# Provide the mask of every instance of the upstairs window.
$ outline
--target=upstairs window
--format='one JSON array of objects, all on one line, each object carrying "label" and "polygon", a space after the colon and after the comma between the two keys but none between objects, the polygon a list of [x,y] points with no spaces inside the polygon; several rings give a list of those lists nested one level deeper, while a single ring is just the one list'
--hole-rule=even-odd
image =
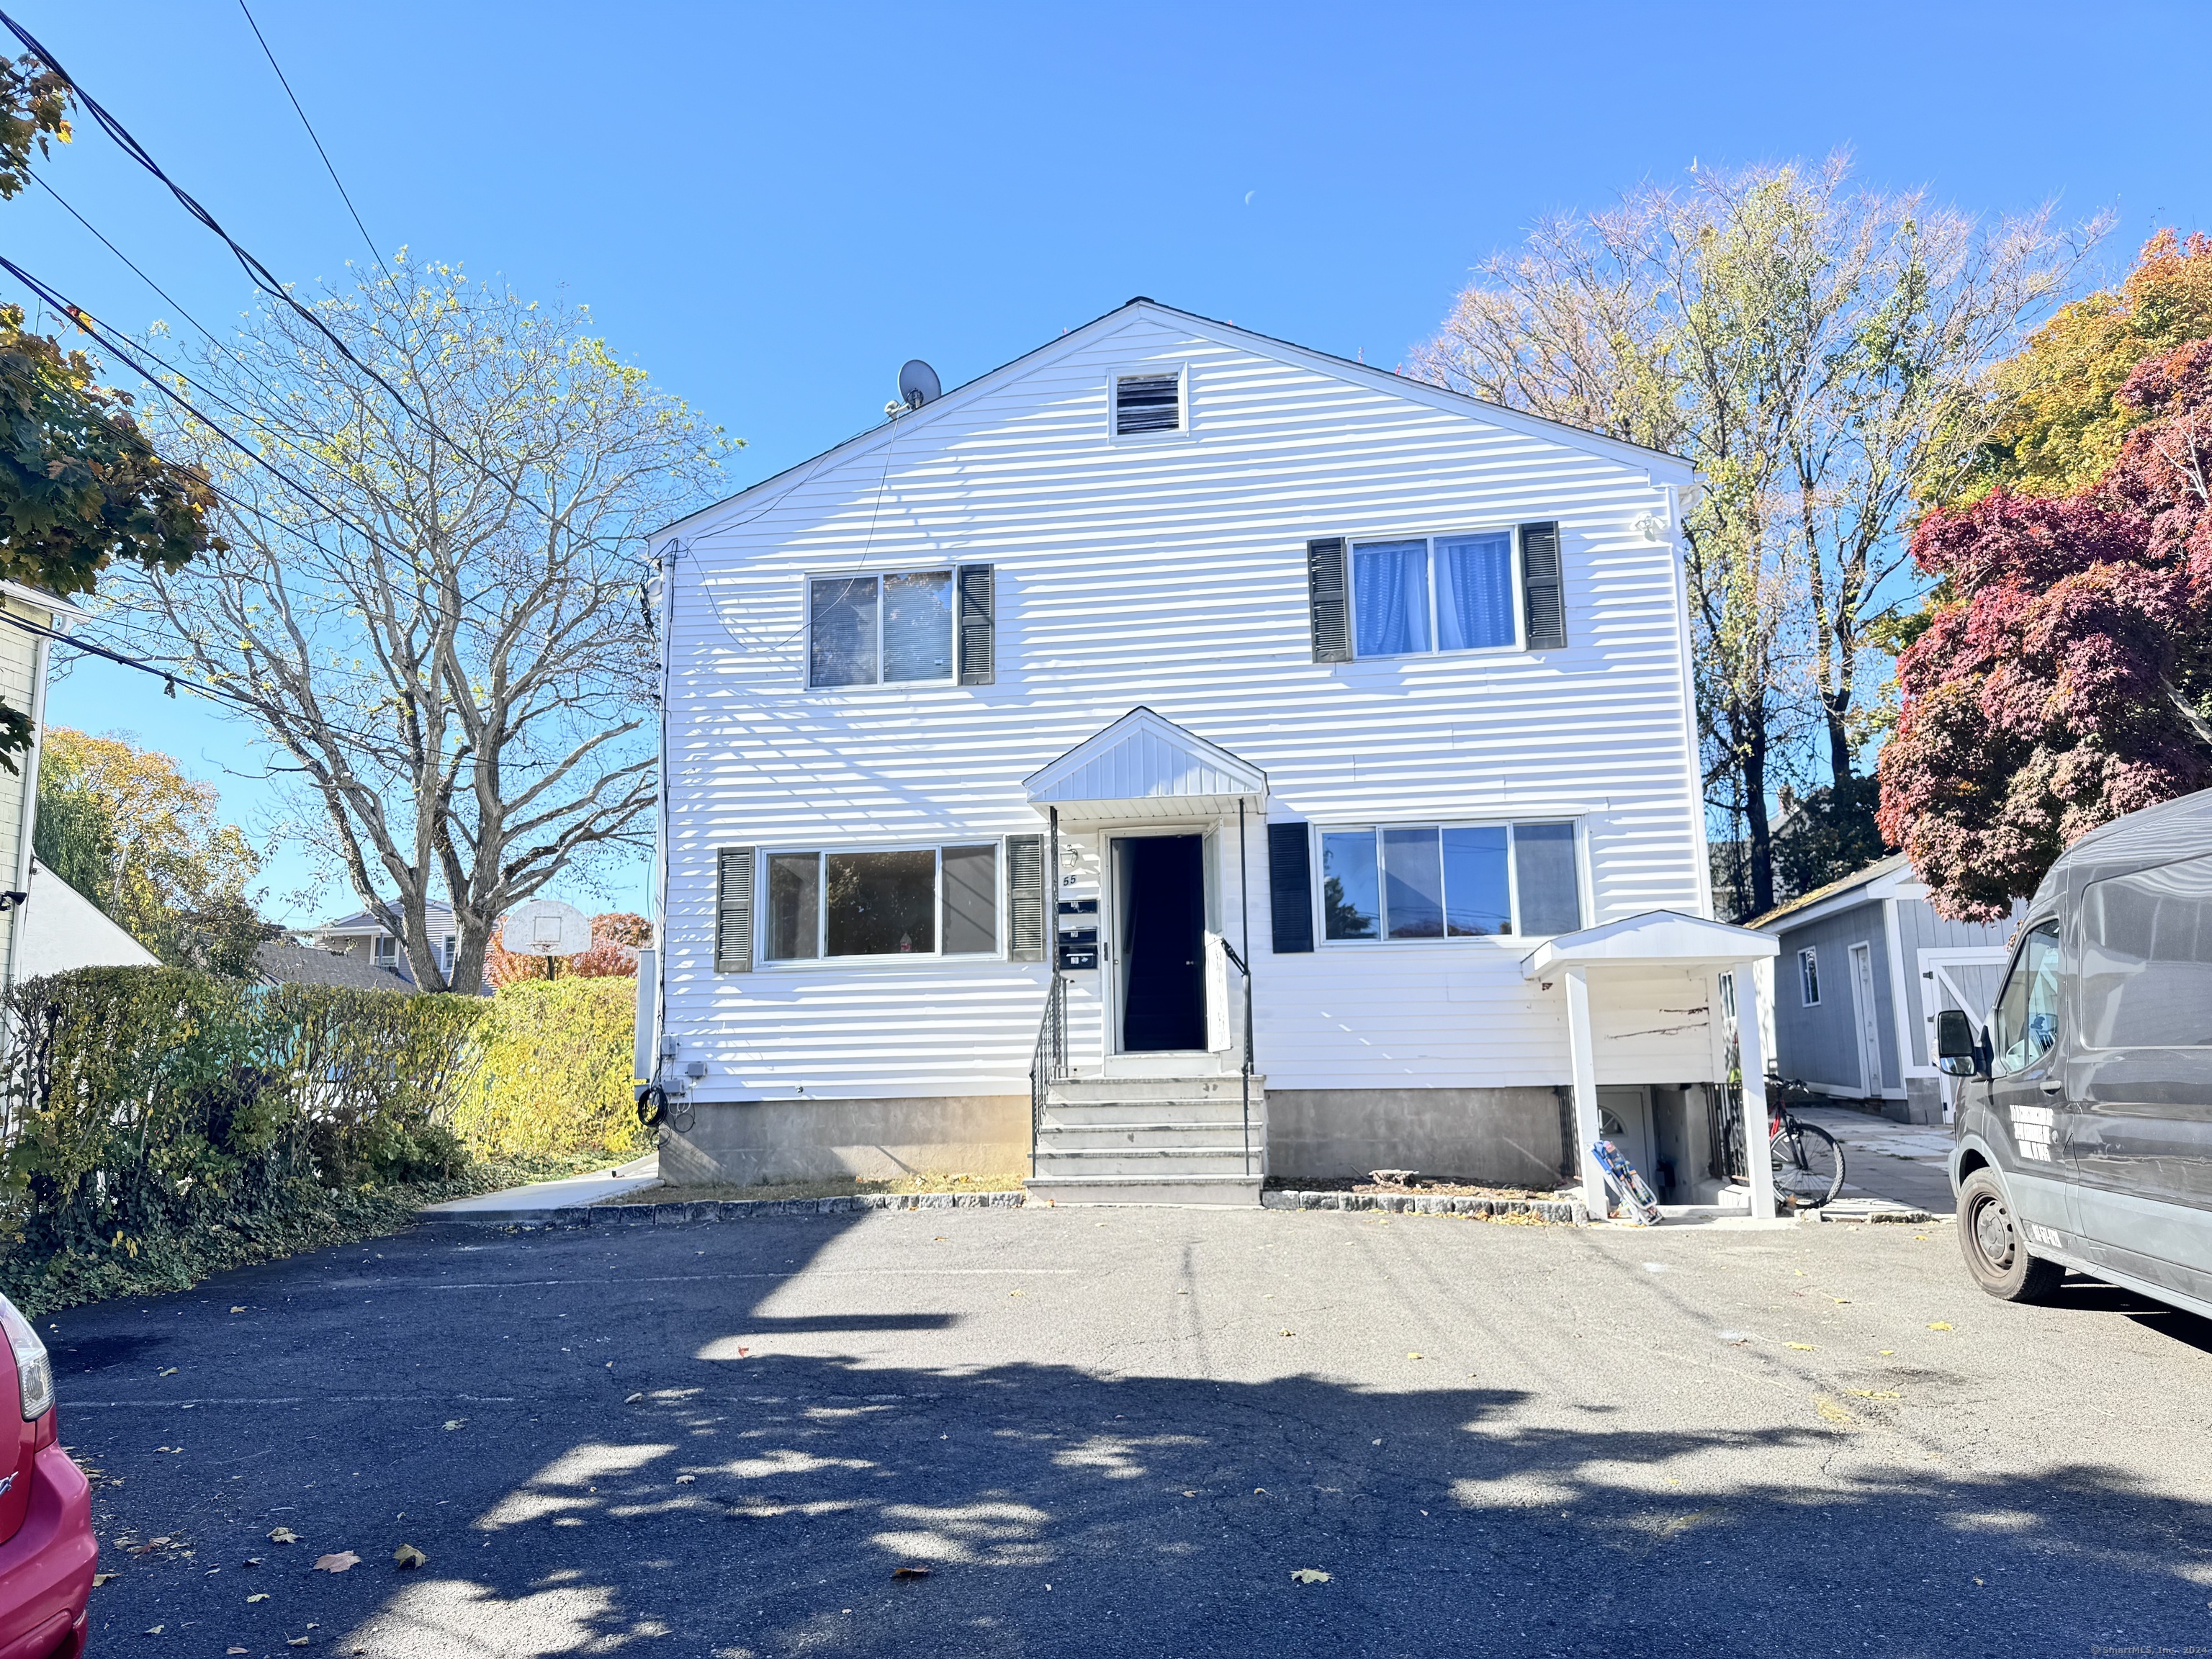
[{"label": "upstairs window", "polygon": [[1352,608],[1356,654],[1361,658],[1415,655],[1438,651],[1514,650],[1521,646],[1521,623],[1512,532],[1500,532],[1352,544]]},{"label": "upstairs window", "polygon": [[388,934],[380,934],[373,939],[373,961],[380,965],[395,965],[398,957],[398,940]]},{"label": "upstairs window", "polygon": [[1565,823],[1511,825],[1422,825],[1326,830],[1322,834],[1323,935],[1330,942],[1402,941],[1571,933],[1581,927],[1579,884],[1572,825]]},{"label": "upstairs window", "polygon": [[955,677],[954,578],[951,568],[870,575],[815,578],[809,584],[809,687],[830,688],[890,684],[951,683]]},{"label": "upstairs window", "polygon": [[1114,383],[1114,431],[1117,437],[1177,431],[1182,428],[1181,374],[1118,375]]}]

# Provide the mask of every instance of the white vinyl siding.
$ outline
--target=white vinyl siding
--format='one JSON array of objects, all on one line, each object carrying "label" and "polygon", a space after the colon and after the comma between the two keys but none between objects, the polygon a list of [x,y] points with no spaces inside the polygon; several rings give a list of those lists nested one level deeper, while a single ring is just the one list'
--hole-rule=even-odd
[{"label": "white vinyl siding", "polygon": [[[1119,328],[1036,353],[1010,378],[947,398],[771,488],[682,525],[669,652],[668,1026],[730,1098],[1024,1093],[1048,969],[1043,963],[933,957],[891,972],[823,963],[777,965],[775,997],[712,969],[716,848],[740,844],[807,850],[961,844],[1043,832],[1022,780],[1141,704],[1266,770],[1268,817],[1327,824],[1571,821],[1579,826],[1584,921],[1703,907],[1703,830],[1674,548],[1646,542],[1634,521],[1670,509],[1650,459],[1499,418],[1141,313]],[[1553,1085],[1566,1074],[1564,1002],[1521,978],[1519,939],[1435,955],[1412,949],[1276,956],[1270,951],[1265,826],[1247,833],[1258,1042],[1271,1088]],[[1318,538],[1430,539],[1449,527],[1559,522],[1569,644],[1561,648],[1315,662],[1307,544]],[[878,572],[994,566],[996,682],[807,689],[807,578],[849,572],[862,545]],[[1204,416],[1172,444],[1112,435],[1112,379],[1149,363],[1182,374]],[[1599,1053],[1605,1081],[1684,1080],[1710,1074],[1710,1036],[1686,1016],[1675,1037],[1647,1037],[1648,1010]],[[1233,814],[1222,845],[1226,916],[1241,939]],[[1670,981],[1660,1006],[1703,1009],[1711,981]],[[1070,998],[1076,1042],[1103,1018],[1091,990]],[[1656,1072],[1614,1060],[1670,1041],[1682,1051]],[[1097,858],[1099,836],[1062,830],[1062,862]]]}]

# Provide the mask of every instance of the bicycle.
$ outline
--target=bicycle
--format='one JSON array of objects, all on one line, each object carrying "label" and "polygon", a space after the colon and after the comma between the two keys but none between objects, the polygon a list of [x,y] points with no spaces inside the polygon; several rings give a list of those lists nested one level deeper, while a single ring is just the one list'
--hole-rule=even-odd
[{"label": "bicycle", "polygon": [[[1845,1162],[1842,1147],[1834,1136],[1820,1126],[1796,1119],[1784,1103],[1770,1109],[1770,1150],[1777,1200],[1802,1209],[1817,1209],[1835,1199],[1845,1180]],[[1802,1085],[1779,1079],[1774,1092],[1785,1102],[1790,1094],[1805,1092]]]}]

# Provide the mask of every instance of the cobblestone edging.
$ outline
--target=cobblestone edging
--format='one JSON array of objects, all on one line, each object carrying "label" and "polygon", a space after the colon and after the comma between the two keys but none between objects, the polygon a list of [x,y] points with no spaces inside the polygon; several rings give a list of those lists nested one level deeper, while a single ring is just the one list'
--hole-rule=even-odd
[{"label": "cobblestone edging", "polygon": [[877,1211],[905,1211],[1018,1207],[1024,1204],[1024,1191],[843,1195],[805,1200],[714,1200],[575,1206],[532,1212],[489,1212],[442,1218],[448,1224],[542,1227],[641,1226],[728,1222],[772,1217],[838,1215]]},{"label": "cobblestone edging", "polygon": [[1262,1207],[1276,1209],[1366,1212],[1477,1217],[1526,1217],[1550,1224],[1580,1226],[1589,1224],[1586,1206],[1578,1200],[1495,1199],[1471,1196],[1344,1193],[1331,1191],[1267,1190],[1261,1194]]}]

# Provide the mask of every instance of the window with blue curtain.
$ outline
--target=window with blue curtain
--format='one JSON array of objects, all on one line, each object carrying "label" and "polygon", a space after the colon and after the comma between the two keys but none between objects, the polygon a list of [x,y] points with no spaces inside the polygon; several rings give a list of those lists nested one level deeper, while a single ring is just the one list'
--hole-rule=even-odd
[{"label": "window with blue curtain", "polygon": [[1438,538],[1435,545],[1438,649],[1448,651],[1510,647],[1517,642],[1511,533],[1501,532],[1481,535]]},{"label": "window with blue curtain", "polygon": [[1430,651],[1428,547],[1425,539],[1353,545],[1353,607],[1357,654],[1364,657],[1413,654]]}]

